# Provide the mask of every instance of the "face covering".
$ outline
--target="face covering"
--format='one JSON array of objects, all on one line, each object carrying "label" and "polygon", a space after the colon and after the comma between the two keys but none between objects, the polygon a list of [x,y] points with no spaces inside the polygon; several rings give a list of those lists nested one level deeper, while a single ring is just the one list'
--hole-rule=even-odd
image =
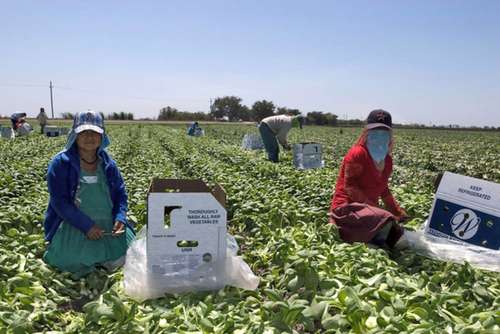
[{"label": "face covering", "polygon": [[384,160],[388,153],[390,140],[390,131],[384,130],[379,130],[376,129],[368,131],[367,140],[367,146],[369,153],[373,160],[379,163]]}]

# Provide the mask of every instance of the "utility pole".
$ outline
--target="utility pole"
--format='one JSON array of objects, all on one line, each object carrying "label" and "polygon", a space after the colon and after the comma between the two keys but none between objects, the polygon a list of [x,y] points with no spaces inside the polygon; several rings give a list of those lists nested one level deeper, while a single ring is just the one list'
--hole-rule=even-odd
[{"label": "utility pole", "polygon": [[50,92],[51,105],[52,119],[54,119],[54,115],[53,102],[53,88],[52,81],[50,81],[50,86],[49,84]]}]

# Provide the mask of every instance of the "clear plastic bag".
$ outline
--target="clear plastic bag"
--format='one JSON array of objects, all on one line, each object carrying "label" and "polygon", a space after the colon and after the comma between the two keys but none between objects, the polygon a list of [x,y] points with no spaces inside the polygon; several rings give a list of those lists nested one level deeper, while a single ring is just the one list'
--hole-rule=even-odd
[{"label": "clear plastic bag", "polygon": [[26,136],[30,134],[33,129],[31,125],[29,123],[25,122],[17,129],[19,136]]},{"label": "clear plastic bag", "polygon": [[264,144],[260,135],[258,134],[251,133],[249,134],[245,134],[242,141],[242,147],[243,149],[252,150],[259,150],[264,148]]},{"label": "clear plastic bag", "polygon": [[145,226],[138,234],[133,242],[128,249],[124,269],[124,285],[125,293],[134,299],[140,301],[161,297],[167,293],[181,293],[191,291],[216,290],[222,288],[227,285],[250,290],[255,290],[259,283],[259,278],[255,276],[249,267],[241,257],[237,256],[238,246],[236,240],[231,235],[227,234],[227,254],[224,263],[211,262],[192,269],[188,274],[174,271],[162,273],[154,273],[148,270],[146,251],[147,236],[147,230]]},{"label": "clear plastic bag", "polygon": [[408,247],[417,253],[424,256],[444,261],[448,261],[456,263],[462,263],[467,262],[473,267],[493,271],[500,272],[500,250],[494,250],[465,243],[446,238],[438,237],[428,234],[422,229],[417,231],[405,231],[404,237],[408,243]]}]

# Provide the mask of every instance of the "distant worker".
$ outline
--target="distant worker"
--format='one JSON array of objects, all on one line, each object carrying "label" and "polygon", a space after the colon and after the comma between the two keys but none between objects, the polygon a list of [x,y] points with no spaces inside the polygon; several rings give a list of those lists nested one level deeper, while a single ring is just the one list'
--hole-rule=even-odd
[{"label": "distant worker", "polygon": [[[349,150],[342,162],[331,204],[330,215],[330,222],[338,226],[340,237],[347,242],[368,242],[391,248],[405,248],[407,243],[403,237],[404,231],[403,227],[397,223],[408,219],[406,212],[401,208],[392,195],[387,185],[393,169],[392,152],[393,145],[392,122],[391,115],[386,111],[378,109],[371,112],[367,119],[367,124],[357,141]],[[384,208],[379,207],[379,198],[384,204]]]},{"label": "distant worker", "polygon": [[71,132],[69,133],[65,149],[56,155],[49,164],[47,175],[48,188],[50,197],[44,223],[45,239],[50,242],[43,257],[46,262],[62,271],[71,272],[74,278],[85,276],[100,266],[110,271],[124,264],[126,251],[134,236],[133,228],[126,219],[127,203],[127,195],[124,181],[115,162],[105,150],[110,142],[104,128],[103,115],[93,111],[83,111],[75,115]]},{"label": "distant worker", "polygon": [[298,128],[302,129],[304,121],[303,116],[288,114],[286,115],[282,115],[270,116],[263,119],[258,126],[269,160],[273,162],[279,162],[279,144],[281,144],[285,150],[290,150],[291,147],[287,141],[287,135],[291,128]]},{"label": "distant worker", "polygon": [[10,120],[11,118],[12,127],[15,132],[16,136],[26,136],[30,134],[33,129],[31,125],[27,122],[26,121],[26,113],[15,113],[11,115]]},{"label": "distant worker", "polygon": [[201,136],[203,133],[203,131],[199,125],[200,124],[196,121],[189,126],[187,133],[190,136]]},{"label": "distant worker", "polygon": [[44,107],[40,108],[40,112],[37,117],[36,117],[39,122],[41,129],[41,134],[44,134],[44,129],[47,124],[48,118],[47,114],[45,112]]},{"label": "distant worker", "polygon": [[25,119],[27,115],[26,113],[13,113],[10,118],[12,126],[12,129],[16,131],[25,121]]}]

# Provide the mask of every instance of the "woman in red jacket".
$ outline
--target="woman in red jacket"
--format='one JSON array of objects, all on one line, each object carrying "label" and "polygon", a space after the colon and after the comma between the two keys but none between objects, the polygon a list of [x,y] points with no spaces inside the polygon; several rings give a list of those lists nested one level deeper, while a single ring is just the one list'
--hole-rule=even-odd
[{"label": "woman in red jacket", "polygon": [[[380,245],[386,245],[391,248],[395,247],[405,230],[397,223],[407,219],[405,211],[401,208],[393,197],[388,186],[388,180],[392,172],[392,122],[391,115],[383,110],[374,110],[368,115],[367,124],[356,144],[349,151],[343,160],[331,203],[330,222],[336,224],[339,230],[340,236],[346,242],[370,242]],[[385,208],[378,206],[381,198]],[[402,241],[396,247],[402,246]]]}]

